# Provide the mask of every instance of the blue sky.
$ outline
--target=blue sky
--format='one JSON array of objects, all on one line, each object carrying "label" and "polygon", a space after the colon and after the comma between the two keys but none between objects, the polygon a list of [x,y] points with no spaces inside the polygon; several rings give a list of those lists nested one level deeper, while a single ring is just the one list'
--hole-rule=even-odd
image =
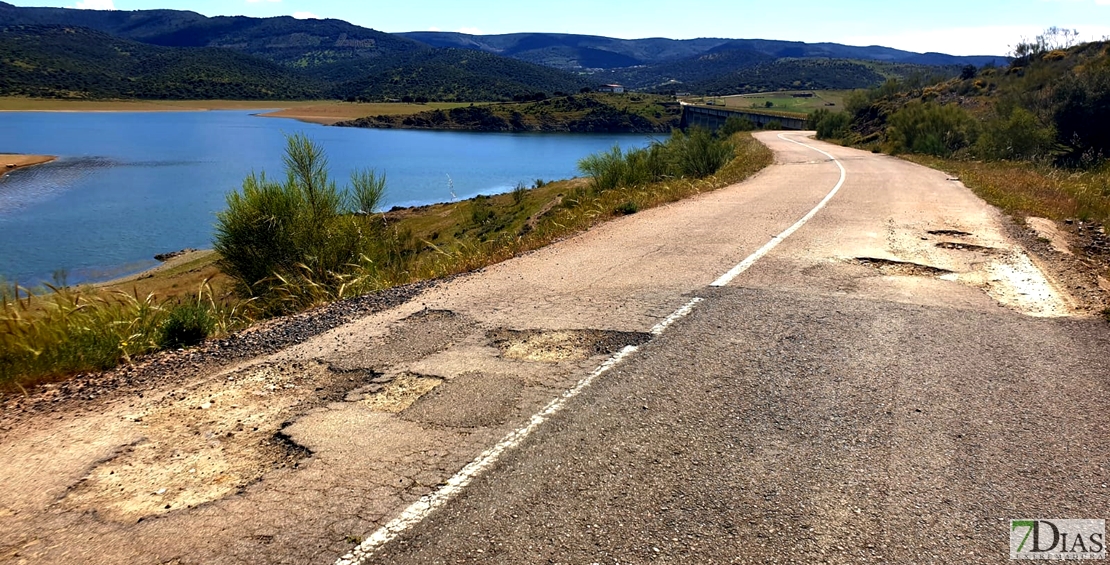
[{"label": "blue sky", "polygon": [[1033,37],[1049,25],[1077,29],[1085,40],[1110,36],[1110,0],[919,0],[907,3],[893,1],[829,0],[714,0],[561,0],[508,2],[488,0],[422,0],[418,2],[324,0],[6,0],[20,6],[47,6],[129,10],[159,8],[191,10],[210,16],[225,15],[321,17],[342,19],[360,25],[388,32],[435,30],[488,34],[525,31],[591,34],[625,38],[662,37],[676,38],[715,37],[781,39],[814,42],[827,41],[858,45],[882,45],[920,52],[935,51],[956,54],[1006,54],[1019,39]]}]

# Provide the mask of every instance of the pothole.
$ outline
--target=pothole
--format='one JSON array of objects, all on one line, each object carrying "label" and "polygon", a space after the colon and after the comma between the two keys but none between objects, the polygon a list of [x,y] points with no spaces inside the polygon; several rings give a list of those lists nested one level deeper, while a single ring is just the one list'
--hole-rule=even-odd
[{"label": "pothole", "polygon": [[436,425],[458,428],[474,428],[498,425],[505,422],[516,406],[524,386],[520,380],[508,375],[472,372],[462,374],[438,387],[419,399],[400,415],[407,420]]},{"label": "pothole", "polygon": [[584,360],[597,355],[606,355],[614,353],[630,345],[640,345],[650,340],[650,334],[637,332],[627,332],[596,330],[521,330],[499,329],[488,332],[488,336],[494,345],[499,348],[504,358],[537,362],[558,362],[565,361]]},{"label": "pothole", "polygon": [[854,260],[864,266],[868,266],[877,270],[884,275],[903,276],[920,276],[937,277],[954,274],[954,272],[946,269],[924,265],[916,263],[877,258],[861,257]]},{"label": "pothole", "polygon": [[445,310],[423,310],[408,317],[391,327],[387,334],[355,342],[329,355],[327,359],[335,370],[355,370],[366,367],[372,367],[384,370],[390,366],[399,367],[447,349],[454,343],[465,338],[473,332],[474,321],[468,317]]},{"label": "pothole", "polygon": [[370,407],[372,411],[391,413],[398,413],[403,411],[419,399],[444,382],[442,378],[412,373],[404,373],[394,377],[381,377],[373,380],[373,384],[369,386],[359,399]]},{"label": "pothole", "polygon": [[298,362],[286,364],[254,366],[193,388],[175,391],[130,416],[141,439],[116,451],[114,455],[96,465],[81,481],[71,487],[60,502],[65,507],[81,511],[92,511],[105,520],[127,523],[205,504],[235,493],[257,481],[274,468],[295,467],[311,453],[280,432],[295,416],[333,396],[343,397],[349,389],[363,385],[372,374],[337,374],[318,362]]},{"label": "pothole", "polygon": [[926,233],[933,235],[940,236],[963,237],[969,237],[975,235],[968,232],[958,230],[950,229],[942,229],[940,230],[931,230]]},{"label": "pothole", "polygon": [[952,250],[961,250],[985,253],[996,253],[1000,251],[996,248],[960,242],[955,242],[946,241],[935,244],[937,248]]}]

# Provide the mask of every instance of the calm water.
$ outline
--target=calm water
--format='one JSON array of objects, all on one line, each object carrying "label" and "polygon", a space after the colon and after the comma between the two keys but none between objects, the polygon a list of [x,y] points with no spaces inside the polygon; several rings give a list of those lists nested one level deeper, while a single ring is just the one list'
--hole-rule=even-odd
[{"label": "calm water", "polygon": [[435,203],[509,191],[517,183],[574,177],[578,159],[618,143],[625,147],[646,144],[644,135],[498,134],[336,128],[254,116],[246,111],[164,113],[0,113],[0,152],[57,155],[58,162],[16,171],[0,179],[0,277],[33,285],[64,268],[71,282],[103,280],[154,266],[153,255],[187,247],[210,248],[215,213],[224,208],[226,192],[237,189],[252,170],[283,178],[281,161],[285,134],[303,132],[325,147],[333,174],[341,186],[353,170],[370,166],[388,174],[386,207]]}]

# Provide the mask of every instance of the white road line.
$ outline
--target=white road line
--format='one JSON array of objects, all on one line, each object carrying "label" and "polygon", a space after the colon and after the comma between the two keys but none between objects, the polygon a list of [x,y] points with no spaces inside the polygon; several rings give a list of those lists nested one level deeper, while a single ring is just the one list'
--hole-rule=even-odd
[{"label": "white road line", "polygon": [[[397,517],[380,528],[350,553],[338,559],[335,565],[361,565],[385,544],[396,538],[405,531],[423,520],[434,511],[444,505],[486,469],[498,461],[501,455],[518,445],[547,420],[564,408],[568,401],[582,393],[599,377],[639,350],[640,346],[627,346],[607,360],[581,381],[548,404],[545,408],[531,418],[527,425],[511,432],[494,446],[481,454],[436,490],[422,497],[411,505]],[[666,329],[689,314],[704,299],[694,298],[651,329],[650,333],[655,336],[661,335]]]},{"label": "white road line", "polygon": [[840,179],[836,185],[818,205],[796,223],[780,234],[772,238],[769,242],[710,285],[714,287],[721,287],[726,286],[738,276],[743,273],[787,238],[811,220],[817,213],[823,209],[842,187],[846,180],[846,171],[842,164],[831,154],[810,145],[785,137],[785,134],[778,134],[780,139],[803,146],[829,157],[840,169]]},{"label": "white road line", "polygon": [[[351,552],[336,560],[336,565],[362,565],[380,548],[423,520],[436,510],[444,505],[484,471],[498,461],[505,452],[517,446],[545,422],[564,408],[568,401],[582,393],[599,377],[639,350],[640,346],[628,346],[612,356],[581,381],[548,404],[545,408],[531,418],[526,425],[511,432],[494,446],[481,454],[436,490],[422,497],[407,508],[397,517],[380,528]],[[781,139],[804,146],[827,156],[837,164],[841,171],[840,181],[821,203],[798,222],[718,280],[711,286],[725,286],[806,223],[827,204],[845,182],[846,170],[831,154],[803,143],[787,138],[780,134]],[[660,336],[673,324],[690,314],[703,299],[695,298],[650,329],[652,336]]]}]

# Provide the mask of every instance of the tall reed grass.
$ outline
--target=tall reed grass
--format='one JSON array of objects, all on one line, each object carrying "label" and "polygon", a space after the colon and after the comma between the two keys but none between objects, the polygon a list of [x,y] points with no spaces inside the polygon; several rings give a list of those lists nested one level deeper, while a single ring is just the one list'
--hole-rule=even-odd
[{"label": "tall reed grass", "polygon": [[203,337],[244,327],[251,318],[244,314],[244,304],[227,305],[216,300],[206,280],[191,303],[159,303],[154,296],[115,292],[103,294],[83,292],[77,289],[48,285],[47,292],[35,294],[15,285],[5,285],[0,292],[0,391],[16,390],[76,373],[109,369],[140,355],[180,343],[166,338],[181,335],[180,330],[192,330],[189,321],[180,319],[172,325],[179,330],[168,328],[175,312],[182,313],[184,306],[204,313]]}]

